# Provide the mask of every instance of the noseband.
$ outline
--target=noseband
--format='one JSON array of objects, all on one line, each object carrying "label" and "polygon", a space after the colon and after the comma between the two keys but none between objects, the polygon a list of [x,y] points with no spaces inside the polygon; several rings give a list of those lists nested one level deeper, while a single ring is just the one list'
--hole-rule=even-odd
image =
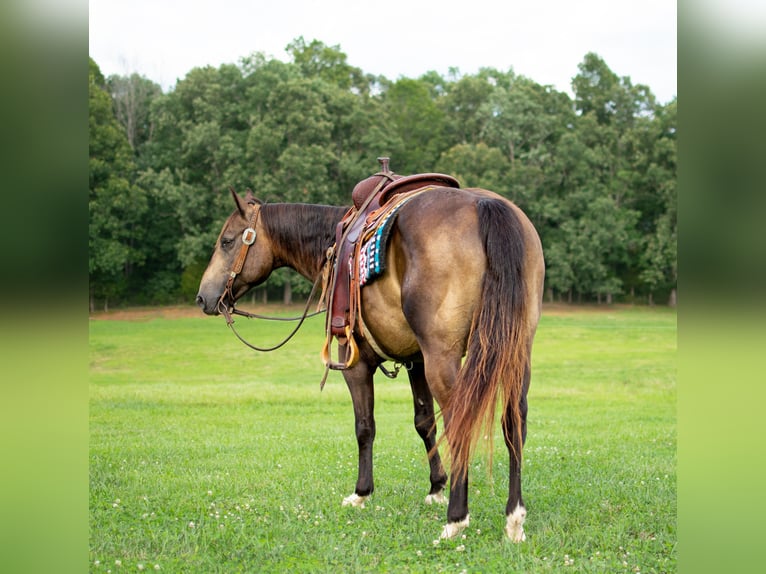
[{"label": "noseband", "polygon": [[[233,285],[236,278],[241,272],[248,254],[250,246],[254,244],[256,237],[256,227],[261,210],[254,207],[249,226],[242,232],[242,244],[227,281],[225,288],[216,305],[216,310],[225,317],[227,324],[242,343],[255,351],[267,352],[275,350],[286,344],[297,332],[306,318],[316,315],[325,311],[319,311],[309,314],[308,310],[318,285],[322,280],[322,273],[320,273],[311,290],[303,312],[300,317],[284,318],[263,316],[242,311],[235,308],[235,299],[233,291]],[[258,347],[245,340],[236,330],[233,326],[234,322],[232,315],[238,315],[251,318],[280,321],[299,321],[293,331],[280,343],[271,347]]]}]

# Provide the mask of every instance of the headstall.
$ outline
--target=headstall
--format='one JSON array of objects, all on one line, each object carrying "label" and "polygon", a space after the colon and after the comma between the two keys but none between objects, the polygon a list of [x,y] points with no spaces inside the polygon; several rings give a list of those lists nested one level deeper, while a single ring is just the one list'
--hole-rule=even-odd
[{"label": "headstall", "polygon": [[[253,204],[253,213],[249,221],[249,225],[242,233],[242,244],[229,276],[223,292],[217,303],[217,310],[225,317],[227,324],[242,343],[255,351],[267,352],[275,350],[286,344],[297,332],[306,318],[316,315],[324,311],[309,314],[308,310],[317,288],[322,279],[322,273],[315,281],[306,303],[304,310],[300,317],[285,318],[264,316],[243,311],[235,308],[235,299],[233,291],[233,285],[236,278],[242,271],[250,246],[254,244],[257,236],[256,228],[261,209],[257,209]],[[258,347],[245,340],[236,330],[233,325],[234,321],[231,315],[238,315],[251,318],[280,321],[298,321],[298,323],[290,334],[281,342],[271,347]]]}]

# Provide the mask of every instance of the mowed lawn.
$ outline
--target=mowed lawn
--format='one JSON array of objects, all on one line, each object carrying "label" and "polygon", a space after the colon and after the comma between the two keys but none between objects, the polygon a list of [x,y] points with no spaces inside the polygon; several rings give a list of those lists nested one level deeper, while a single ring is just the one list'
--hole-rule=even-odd
[{"label": "mowed lawn", "polygon": [[[140,316],[115,314],[90,320],[90,520],[89,559],[91,572],[509,572],[674,572],[676,568],[676,312],[663,308],[588,308],[546,307],[535,342],[522,487],[528,511],[525,543],[511,545],[503,536],[508,456],[498,431],[490,470],[486,452],[478,452],[470,473],[470,525],[458,540],[438,541],[447,507],[426,505],[428,467],[423,446],[413,427],[412,400],[404,371],[393,381],[376,374],[375,492],[364,509],[341,507],[341,500],[354,490],[357,457],[351,401],[341,375],[333,372],[320,393],[323,317],[312,318],[286,347],[265,355],[248,350],[228,331],[222,318],[158,312]],[[256,344],[275,344],[291,327],[287,324],[237,319],[237,327]]]}]

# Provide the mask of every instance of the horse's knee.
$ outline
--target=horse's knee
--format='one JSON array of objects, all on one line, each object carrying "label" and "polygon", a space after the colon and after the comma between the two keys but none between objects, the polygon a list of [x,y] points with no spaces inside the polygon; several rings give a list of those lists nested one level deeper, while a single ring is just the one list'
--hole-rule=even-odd
[{"label": "horse's knee", "polygon": [[357,440],[359,444],[367,444],[374,440],[376,432],[374,420],[365,419],[356,420],[355,429]]}]

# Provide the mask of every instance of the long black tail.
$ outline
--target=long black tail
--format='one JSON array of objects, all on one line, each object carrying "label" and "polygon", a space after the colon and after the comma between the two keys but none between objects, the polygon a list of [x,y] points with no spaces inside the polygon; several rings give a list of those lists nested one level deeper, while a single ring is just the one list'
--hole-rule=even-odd
[{"label": "long black tail", "polygon": [[473,319],[468,344],[466,359],[459,373],[448,405],[445,411],[445,435],[448,442],[453,473],[465,476],[473,449],[482,431],[492,439],[498,392],[502,389],[503,406],[511,405],[512,422],[517,432],[513,442],[517,459],[521,457],[521,414],[519,405],[524,381],[524,374],[530,359],[526,305],[528,288],[525,279],[525,245],[522,224],[511,207],[501,199],[483,198],[477,204],[479,227],[482,233],[487,262],[483,283],[481,303]]}]

